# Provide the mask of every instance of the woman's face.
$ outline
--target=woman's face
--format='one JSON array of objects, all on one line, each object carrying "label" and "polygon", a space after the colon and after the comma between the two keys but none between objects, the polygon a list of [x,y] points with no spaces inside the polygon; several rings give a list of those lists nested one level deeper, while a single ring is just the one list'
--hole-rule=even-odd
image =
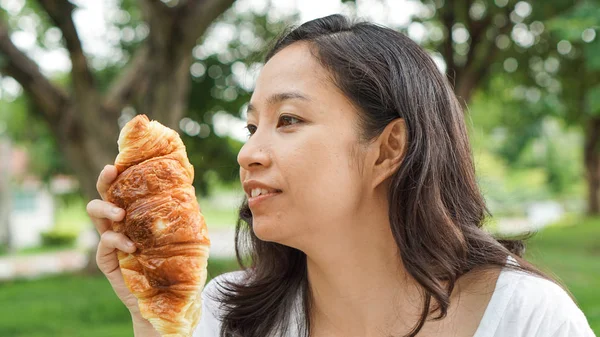
[{"label": "woman's face", "polygon": [[248,126],[250,137],[239,153],[240,175],[253,217],[253,229],[258,238],[291,246],[302,250],[308,243],[321,241],[338,233],[353,218],[353,213],[359,209],[367,187],[359,170],[359,162],[367,149],[359,144],[356,110],[350,102],[328,78],[327,72],[312,55],[307,43],[295,43],[278,52],[263,68],[258,78],[248,111]]}]

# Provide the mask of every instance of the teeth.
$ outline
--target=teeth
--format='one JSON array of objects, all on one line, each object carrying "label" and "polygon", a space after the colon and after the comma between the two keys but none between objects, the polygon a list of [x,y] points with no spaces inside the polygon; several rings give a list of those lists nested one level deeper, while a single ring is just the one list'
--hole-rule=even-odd
[{"label": "teeth", "polygon": [[256,197],[260,195],[265,195],[269,193],[270,192],[266,189],[256,188],[251,190],[251,197]]}]

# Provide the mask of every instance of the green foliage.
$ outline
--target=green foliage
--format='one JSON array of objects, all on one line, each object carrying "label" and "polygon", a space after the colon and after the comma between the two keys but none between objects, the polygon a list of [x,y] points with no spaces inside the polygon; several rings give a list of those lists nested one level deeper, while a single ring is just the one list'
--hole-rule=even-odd
[{"label": "green foliage", "polygon": [[[597,72],[600,72],[600,37],[596,37],[596,39],[592,42],[587,45],[584,51],[584,56],[587,61],[586,65],[589,70]],[[600,29],[596,29],[596,35],[600,35]]]},{"label": "green foliage", "polygon": [[54,231],[49,231],[41,233],[42,245],[48,247],[72,247],[77,239],[77,233],[66,231],[60,231],[52,230]]},{"label": "green foliage", "polygon": [[77,198],[71,199],[57,199],[58,203],[55,209],[55,221],[53,231],[65,233],[73,233],[77,235],[83,230],[89,228],[90,224],[90,219],[86,211],[86,204],[83,198],[77,195]]},{"label": "green foliage", "polygon": [[502,158],[489,152],[481,151],[477,151],[475,155],[476,172],[478,177],[478,183],[483,194],[486,200],[487,205],[494,217],[510,216],[523,216],[525,213],[525,208],[528,202],[532,200],[544,200],[551,196],[546,183],[547,179],[546,173],[543,169],[537,168],[529,168],[513,169],[506,164]]},{"label": "green foliage", "polygon": [[233,29],[233,35],[226,49],[211,54],[206,45],[199,45],[194,53],[195,57],[194,67],[203,71],[193,73],[188,105],[189,109],[187,117],[209,130],[209,135],[192,135],[182,132],[182,138],[187,148],[188,155],[196,170],[195,186],[200,195],[207,195],[209,191],[209,177],[216,175],[219,181],[229,183],[239,180],[238,173],[237,154],[243,143],[229,136],[215,134],[215,119],[228,115],[241,120],[244,116],[245,106],[249,101],[254,86],[244,82],[251,82],[252,71],[261,65],[263,55],[268,45],[286,25],[294,20],[294,16],[282,20],[274,21],[270,19],[268,14],[244,13],[235,13],[229,10],[214,27]]},{"label": "green foliage", "polygon": [[0,100],[0,124],[6,125],[6,135],[11,139],[16,147],[26,148],[30,157],[29,166],[30,172],[40,177],[43,181],[47,182],[54,175],[60,173],[72,173],[64,159],[57,145],[56,141],[45,123],[36,112],[34,107],[26,96],[21,96],[11,102]]},{"label": "green foliage", "polygon": [[[546,21],[549,33],[547,37],[551,44],[557,43],[562,40],[567,41],[572,45],[571,51],[561,58],[560,69],[556,76],[562,85],[562,90],[557,95],[569,109],[565,117],[569,121],[579,123],[586,123],[590,117],[600,115],[600,103],[598,99],[600,84],[600,39],[598,27],[600,27],[600,1],[584,1],[578,3],[570,10]],[[584,31],[594,29],[596,37],[593,41],[583,41]]]},{"label": "green foliage", "polygon": [[597,1],[582,1],[579,2],[569,10],[556,17],[550,18],[546,22],[547,27],[561,39],[573,41],[580,41],[582,33],[585,29],[592,27],[597,27],[600,22],[600,8],[598,5]]},{"label": "green foliage", "polygon": [[[493,39],[486,48],[468,50],[480,21],[458,2],[454,7],[441,7],[441,1],[422,1],[433,10],[434,15],[420,19],[430,30],[444,29],[443,16],[453,12],[455,21],[461,23],[469,32],[469,38],[465,43],[452,43],[454,61],[470,62],[464,57],[471,57],[477,60],[480,53],[485,54],[490,47],[495,49],[496,57],[487,65],[481,85],[476,91],[469,105],[468,114],[472,137],[478,152],[487,152],[504,166],[505,175],[482,179],[482,183],[499,208],[510,213],[522,208],[527,198],[559,198],[581,192],[582,170],[582,138],[577,136],[581,129],[568,129],[569,125],[584,125],[596,105],[597,94],[587,88],[594,88],[588,80],[595,75],[586,73],[591,58],[582,61],[580,56],[599,41],[598,37],[591,43],[582,43],[582,31],[598,25],[596,13],[600,7],[597,1],[589,1],[582,5],[570,1],[557,0],[544,2],[529,2],[532,11],[524,17],[516,14],[514,9],[517,2],[510,1],[503,7],[487,2],[477,2],[486,10],[484,15],[493,14],[493,25],[483,34],[483,39]],[[452,36],[447,31],[441,40],[432,40],[426,37],[425,45],[444,53],[444,42]],[[573,51],[564,56],[556,50],[558,42],[565,38],[572,39]],[[531,176],[523,183],[529,183],[526,189],[518,188],[520,176]],[[519,38],[529,33],[533,39],[530,45],[523,43]],[[500,48],[499,37],[505,38],[507,42]],[[551,123],[558,123],[558,128],[548,128]],[[581,106],[582,101],[588,103],[586,107]]]},{"label": "green foliage", "polygon": [[[213,116],[232,116],[239,119],[243,117],[244,106],[249,100],[253,87],[240,82],[251,82],[250,74],[240,77],[239,69],[257,69],[262,61],[262,54],[268,44],[289,23],[297,19],[294,15],[274,20],[270,13],[238,12],[230,10],[213,24],[212,30],[224,27],[231,29],[233,36],[219,51],[201,42],[194,50],[194,76],[190,76],[191,85],[188,102],[187,122],[191,121],[202,125],[202,133],[186,133],[183,127],[180,131],[190,159],[196,170],[196,178],[194,182],[198,195],[205,196],[211,191],[208,178],[216,175],[218,181],[229,183],[238,180],[238,168],[236,156],[243,143],[225,134],[215,134]],[[18,145],[27,148],[32,158],[33,173],[47,179],[58,173],[71,174],[70,166],[63,158],[55,140],[46,123],[22,95],[15,102],[1,102],[0,121],[8,125],[9,135]],[[105,93],[115,78],[121,74],[125,66],[125,61],[133,56],[146,37],[148,28],[143,19],[139,4],[131,0],[118,0],[116,9],[107,16],[109,28],[121,33],[115,47],[122,49],[123,58],[117,55],[109,60],[98,60],[89,55],[89,60],[100,90]],[[18,29],[18,19],[24,16],[32,17],[38,24],[35,32],[39,47],[52,49],[60,46],[46,43],[45,34],[52,26],[47,16],[35,1],[32,5],[28,3],[17,13],[7,14],[11,28]],[[65,88],[70,85],[70,76],[64,76],[58,79]],[[199,68],[204,69],[203,74],[197,73]]]},{"label": "green foliage", "polygon": [[497,214],[514,215],[523,213],[527,201],[581,195],[582,161],[582,141],[578,129],[569,128],[560,117],[563,107],[549,96],[541,97],[538,102],[524,101],[513,95],[516,90],[529,90],[515,85],[510,76],[501,74],[490,81],[489,91],[480,90],[475,95],[469,109],[469,127],[482,187],[490,201],[490,206]]},{"label": "green foliage", "polygon": [[588,106],[592,115],[596,116],[600,116],[600,84],[589,89],[589,90],[586,95],[586,103]]}]

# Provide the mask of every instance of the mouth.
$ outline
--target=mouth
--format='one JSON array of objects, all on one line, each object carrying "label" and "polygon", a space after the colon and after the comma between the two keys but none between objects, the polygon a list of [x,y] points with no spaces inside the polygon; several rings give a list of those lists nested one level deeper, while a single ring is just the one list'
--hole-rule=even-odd
[{"label": "mouth", "polygon": [[255,188],[250,191],[249,196],[251,198],[255,198],[261,196],[267,196],[273,194],[281,193],[283,191],[276,189],[275,189]]},{"label": "mouth", "polygon": [[272,190],[257,189],[253,189],[248,199],[248,205],[251,209],[255,209],[260,205],[264,204],[266,201],[271,200],[275,197],[282,193],[282,191],[274,189]]},{"label": "mouth", "polygon": [[246,193],[248,200],[248,205],[252,208],[258,205],[263,203],[263,201],[271,199],[276,196],[282,193],[282,190],[271,186],[270,185],[260,181],[252,179],[248,179],[243,182],[243,188]]}]

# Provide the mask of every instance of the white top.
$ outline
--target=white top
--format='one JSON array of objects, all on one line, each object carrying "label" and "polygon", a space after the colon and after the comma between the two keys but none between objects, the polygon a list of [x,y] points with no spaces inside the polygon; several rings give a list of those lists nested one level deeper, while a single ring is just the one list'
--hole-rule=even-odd
[{"label": "white top", "polygon": [[[499,275],[495,289],[474,337],[595,337],[583,313],[564,290],[552,282],[535,276],[505,268]],[[206,286],[203,293],[203,306],[201,320],[192,337],[218,337],[221,328],[219,303],[210,299],[206,294],[216,294],[216,283],[225,280],[240,280],[243,275],[242,270],[221,275],[210,281]],[[291,334],[287,337],[297,337]]]}]

